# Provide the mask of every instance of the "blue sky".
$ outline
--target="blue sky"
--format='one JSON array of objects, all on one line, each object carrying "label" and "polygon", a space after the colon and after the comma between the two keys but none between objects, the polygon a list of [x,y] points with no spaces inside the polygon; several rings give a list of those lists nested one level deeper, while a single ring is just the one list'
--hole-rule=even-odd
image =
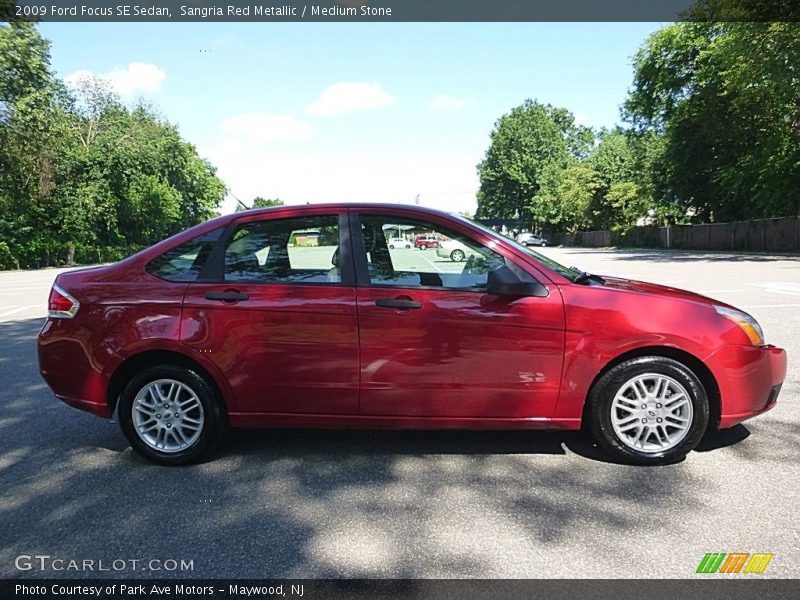
[{"label": "blue sky", "polygon": [[[529,97],[570,109],[582,124],[607,127],[619,122],[619,107],[632,80],[630,59],[649,33],[660,27],[655,23],[505,23],[449,24],[203,23],[196,24],[50,23],[39,26],[52,45],[52,64],[58,75],[72,82],[87,72],[106,77],[128,102],[142,96],[153,103],[215,165],[233,194],[248,203],[255,195],[281,198],[289,204],[326,201],[367,201],[412,202],[419,193],[421,204],[454,211],[473,211],[478,183],[475,167],[485,152],[494,120]],[[236,201],[229,197],[222,209],[232,211]]]}]

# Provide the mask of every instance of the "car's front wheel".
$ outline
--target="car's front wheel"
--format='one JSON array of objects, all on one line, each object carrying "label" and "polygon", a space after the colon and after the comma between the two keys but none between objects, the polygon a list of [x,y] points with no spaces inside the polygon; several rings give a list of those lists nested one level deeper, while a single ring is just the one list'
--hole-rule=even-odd
[{"label": "car's front wheel", "polygon": [[425,250],[427,249],[427,245],[423,244],[422,243],[419,247],[419,249],[424,251]]},{"label": "car's front wheel", "polygon": [[657,356],[644,356],[625,361],[609,370],[594,386],[590,394],[590,424],[597,441],[616,458],[625,462],[640,464],[666,464],[680,460],[698,445],[706,430],[709,418],[709,405],[707,395],[702,383],[693,371],[676,360]]},{"label": "car's front wheel", "polygon": [[118,413],[121,428],[132,447],[138,454],[153,462],[166,465],[181,465],[201,460],[213,451],[224,430],[225,418],[221,402],[216,391],[206,380],[193,370],[176,365],[159,365],[147,369],[131,379],[121,394]]}]

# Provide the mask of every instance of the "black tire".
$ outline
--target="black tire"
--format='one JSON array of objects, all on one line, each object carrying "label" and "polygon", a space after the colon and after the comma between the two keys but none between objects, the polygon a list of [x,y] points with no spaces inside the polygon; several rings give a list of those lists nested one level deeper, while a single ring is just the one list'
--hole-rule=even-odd
[{"label": "black tire", "polygon": [[[709,404],[706,392],[699,378],[685,365],[675,360],[658,356],[646,356],[625,361],[614,367],[599,379],[590,391],[588,413],[591,430],[598,443],[616,459],[625,463],[645,465],[661,465],[680,461],[699,444],[706,431],[709,419]],[[612,423],[612,404],[617,393],[629,382],[638,376],[647,374],[664,375],[678,383],[687,392],[692,411],[691,422],[683,438],[667,450],[645,452],[630,446],[617,434]],[[651,440],[656,434],[645,433],[644,441]],[[623,418],[627,415],[624,410],[621,414]]]},{"label": "black tire", "polygon": [[542,241],[540,245],[541,247],[545,247],[547,246],[547,242],[546,241]]},{"label": "black tire", "polygon": [[427,245],[423,244],[419,246],[420,250],[424,250],[423,251],[427,249]]},{"label": "black tire", "polygon": [[[214,450],[225,432],[227,424],[227,416],[222,402],[216,390],[200,375],[189,368],[170,364],[149,367],[131,379],[121,394],[118,409],[118,419],[122,430],[133,450],[149,461],[163,465],[181,465],[198,462],[208,458]],[[134,402],[138,393],[148,385],[160,379],[169,379],[182,383],[196,395],[202,408],[203,421],[198,438],[186,448],[172,452],[157,450],[144,441],[137,431],[133,418]]]},{"label": "black tire", "polygon": [[450,259],[454,262],[460,262],[464,260],[465,258],[465,253],[461,250],[457,249],[452,251],[450,255]]},{"label": "black tire", "polygon": [[387,247],[389,247],[389,249],[395,249],[395,246],[391,244]]}]

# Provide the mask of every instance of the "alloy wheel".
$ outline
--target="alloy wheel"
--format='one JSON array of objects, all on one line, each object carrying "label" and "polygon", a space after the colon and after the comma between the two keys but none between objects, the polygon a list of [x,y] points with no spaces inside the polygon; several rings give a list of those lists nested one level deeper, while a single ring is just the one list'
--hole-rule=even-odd
[{"label": "alloy wheel", "polygon": [[618,390],[611,404],[611,425],[620,442],[637,451],[645,453],[660,453],[675,447],[685,438],[691,427],[694,415],[690,395],[683,385],[671,377],[658,373],[644,373],[628,380]]},{"label": "alloy wheel", "polygon": [[205,418],[203,407],[197,394],[187,385],[174,379],[158,379],[147,384],[137,393],[132,406],[132,418],[135,432],[141,440],[151,448],[166,453],[175,453],[183,451],[196,443],[203,429]]}]

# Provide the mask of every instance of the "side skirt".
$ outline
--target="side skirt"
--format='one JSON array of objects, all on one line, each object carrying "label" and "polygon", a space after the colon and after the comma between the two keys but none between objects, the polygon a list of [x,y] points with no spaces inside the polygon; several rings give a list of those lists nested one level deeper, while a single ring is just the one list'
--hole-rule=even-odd
[{"label": "side skirt", "polygon": [[540,430],[545,429],[576,430],[580,429],[580,419],[520,418],[463,418],[353,415],[320,415],[281,413],[229,413],[229,422],[232,427],[245,428],[293,428],[346,429],[452,429],[475,430]]}]

